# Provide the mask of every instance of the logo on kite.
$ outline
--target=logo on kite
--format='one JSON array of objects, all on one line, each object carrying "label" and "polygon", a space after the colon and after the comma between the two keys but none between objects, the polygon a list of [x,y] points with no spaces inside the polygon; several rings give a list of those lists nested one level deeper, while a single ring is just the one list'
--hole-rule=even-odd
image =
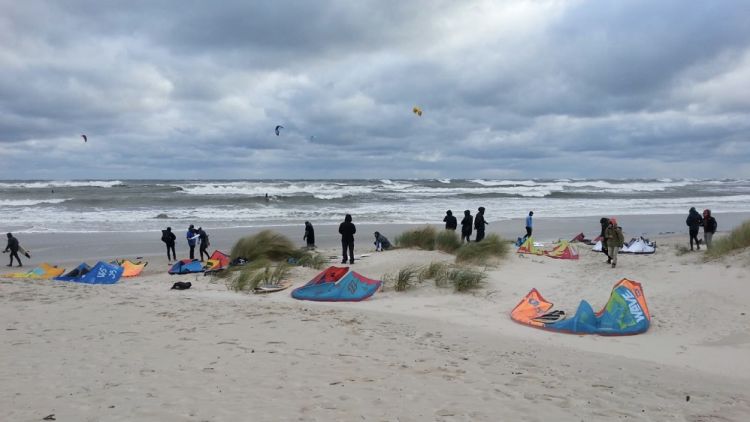
[{"label": "logo on kite", "polygon": [[279,136],[280,132],[280,129],[283,129],[284,127],[280,125],[277,125],[275,128],[275,132],[276,136]]},{"label": "logo on kite", "polygon": [[84,142],[87,142],[87,136],[84,134],[81,135],[81,136],[84,140]]},{"label": "logo on kite", "polygon": [[414,114],[416,114],[421,117],[422,115],[422,111],[419,107],[415,106],[412,111],[413,111]]}]

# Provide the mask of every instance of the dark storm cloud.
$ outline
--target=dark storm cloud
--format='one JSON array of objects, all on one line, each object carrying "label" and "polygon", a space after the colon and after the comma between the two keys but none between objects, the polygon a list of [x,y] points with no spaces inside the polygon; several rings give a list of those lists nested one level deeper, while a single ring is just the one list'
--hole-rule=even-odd
[{"label": "dark storm cloud", "polygon": [[[748,177],[750,102],[743,93],[750,82],[750,4],[736,0],[691,4],[675,1],[471,2],[322,1],[228,2],[13,2],[0,0],[4,13],[0,18],[0,158],[3,162],[0,177],[50,178],[143,177],[185,178],[448,177],[628,177],[628,169],[638,165],[640,177]],[[424,109],[422,118],[410,113],[415,104]],[[96,157],[81,168],[80,156]],[[278,137],[272,131],[277,123],[285,126]],[[80,133],[87,133],[91,142],[82,144]]]}]

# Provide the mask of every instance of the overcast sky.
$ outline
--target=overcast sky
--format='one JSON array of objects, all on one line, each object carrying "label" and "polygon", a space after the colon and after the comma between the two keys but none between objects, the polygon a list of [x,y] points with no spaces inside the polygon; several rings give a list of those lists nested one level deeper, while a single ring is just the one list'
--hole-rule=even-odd
[{"label": "overcast sky", "polygon": [[[382,0],[218,1],[66,1],[0,0],[0,179],[139,178],[405,178],[655,177],[750,178],[750,3],[746,1],[500,1]],[[423,109],[421,118],[411,112],[415,105]],[[284,125],[279,137],[274,134],[275,125]]]}]

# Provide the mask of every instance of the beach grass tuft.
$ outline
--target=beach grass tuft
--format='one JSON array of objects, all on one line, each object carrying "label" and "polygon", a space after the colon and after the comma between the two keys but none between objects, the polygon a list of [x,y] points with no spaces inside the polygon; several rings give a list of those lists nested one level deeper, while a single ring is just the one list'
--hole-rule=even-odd
[{"label": "beach grass tuft", "polygon": [[727,235],[717,239],[712,242],[712,248],[706,252],[706,258],[720,258],[734,251],[746,248],[750,246],[750,221],[745,221],[738,227],[733,230]]},{"label": "beach grass tuft", "polygon": [[681,256],[686,254],[690,252],[690,249],[687,247],[683,245],[675,245],[675,255],[677,256]]},{"label": "beach grass tuft", "polygon": [[403,232],[395,238],[395,242],[396,246],[406,248],[416,248],[426,250],[435,250],[435,241],[437,233],[436,228],[429,226]]},{"label": "beach grass tuft", "polygon": [[470,263],[483,265],[493,259],[505,257],[509,250],[509,243],[505,241],[496,234],[491,234],[479,242],[474,242],[463,245],[456,251],[456,262],[463,263]]},{"label": "beach grass tuft", "polygon": [[482,287],[488,275],[483,271],[478,270],[466,267],[456,267],[450,269],[445,273],[448,281],[452,284],[455,292],[464,292]]},{"label": "beach grass tuft", "polygon": [[239,271],[233,271],[229,277],[225,281],[226,286],[231,290],[239,292],[242,291],[251,291],[262,284],[277,284],[287,278],[290,272],[290,266],[285,263],[274,264],[269,261],[256,261],[256,263],[244,265]]},{"label": "beach grass tuft", "polygon": [[319,253],[304,251],[301,255],[297,260],[297,265],[317,269],[322,269],[328,262],[325,256]]},{"label": "beach grass tuft", "polygon": [[461,244],[460,239],[456,231],[452,230],[445,230],[437,233],[435,239],[435,249],[445,252],[449,253],[453,253],[460,248]]},{"label": "beach grass tuft", "polygon": [[448,264],[441,262],[431,262],[431,263],[420,268],[417,274],[417,279],[420,283],[426,280],[430,279],[437,280],[439,275],[447,270]]},{"label": "beach grass tuft", "polygon": [[406,291],[415,285],[414,283],[417,279],[417,275],[419,271],[419,267],[412,265],[405,267],[400,269],[394,279],[394,290],[401,292]]},{"label": "beach grass tuft", "polygon": [[250,261],[255,261],[262,258],[268,259],[274,261],[285,261],[290,257],[298,258],[301,254],[301,252],[290,239],[278,233],[268,230],[264,230],[254,235],[243,237],[236,242],[231,251],[231,259],[233,260],[239,257],[245,258]]}]

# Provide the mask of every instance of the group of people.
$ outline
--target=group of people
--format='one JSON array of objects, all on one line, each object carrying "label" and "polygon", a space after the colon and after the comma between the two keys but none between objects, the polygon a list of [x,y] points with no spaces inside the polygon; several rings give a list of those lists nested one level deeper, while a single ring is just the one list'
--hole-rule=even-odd
[{"label": "group of people", "polygon": [[[464,210],[464,217],[461,222],[461,243],[467,242],[471,242],[472,228],[476,231],[475,243],[481,241],[485,236],[485,226],[489,224],[485,219],[484,215],[485,211],[485,207],[479,207],[476,216],[472,216],[470,210]],[[452,210],[447,210],[446,215],[443,220],[446,230],[457,230],[458,223],[457,218],[453,215]]]},{"label": "group of people", "polygon": [[611,268],[615,268],[617,264],[617,257],[619,250],[624,244],[624,235],[621,228],[618,224],[616,218],[612,217],[608,218],[600,218],[601,232],[602,252],[607,255],[607,259],[606,263],[611,264]]},{"label": "group of people", "polygon": [[[354,235],[356,232],[356,227],[352,221],[352,215],[346,214],[344,220],[339,226],[339,234],[341,235],[342,253],[342,264],[348,263],[353,265],[354,261]],[[305,229],[303,237],[306,243],[308,249],[315,249],[315,234],[313,225],[309,221],[305,221]],[[382,234],[377,231],[373,233],[375,238],[374,244],[377,252],[390,249],[392,246],[389,240]]]},{"label": "group of people", "polygon": [[698,238],[698,234],[701,227],[704,229],[704,242],[708,250],[712,248],[712,238],[717,229],[718,224],[716,220],[712,215],[710,209],[704,209],[702,215],[698,213],[695,207],[691,207],[687,218],[686,219],[686,224],[689,228],[690,246],[690,250],[694,251],[694,241],[696,249],[700,251],[700,242]]},{"label": "group of people", "polygon": [[[189,248],[189,256],[191,260],[195,259],[194,253],[196,245],[199,245],[200,260],[204,261],[203,257],[205,253],[206,259],[211,258],[207,248],[210,246],[209,237],[205,230],[202,229],[202,227],[196,228],[191,224],[188,229],[186,234],[186,238]],[[162,231],[161,241],[165,243],[167,249],[168,261],[177,260],[176,255],[175,246],[177,237],[172,231],[171,227],[168,227]]]}]

